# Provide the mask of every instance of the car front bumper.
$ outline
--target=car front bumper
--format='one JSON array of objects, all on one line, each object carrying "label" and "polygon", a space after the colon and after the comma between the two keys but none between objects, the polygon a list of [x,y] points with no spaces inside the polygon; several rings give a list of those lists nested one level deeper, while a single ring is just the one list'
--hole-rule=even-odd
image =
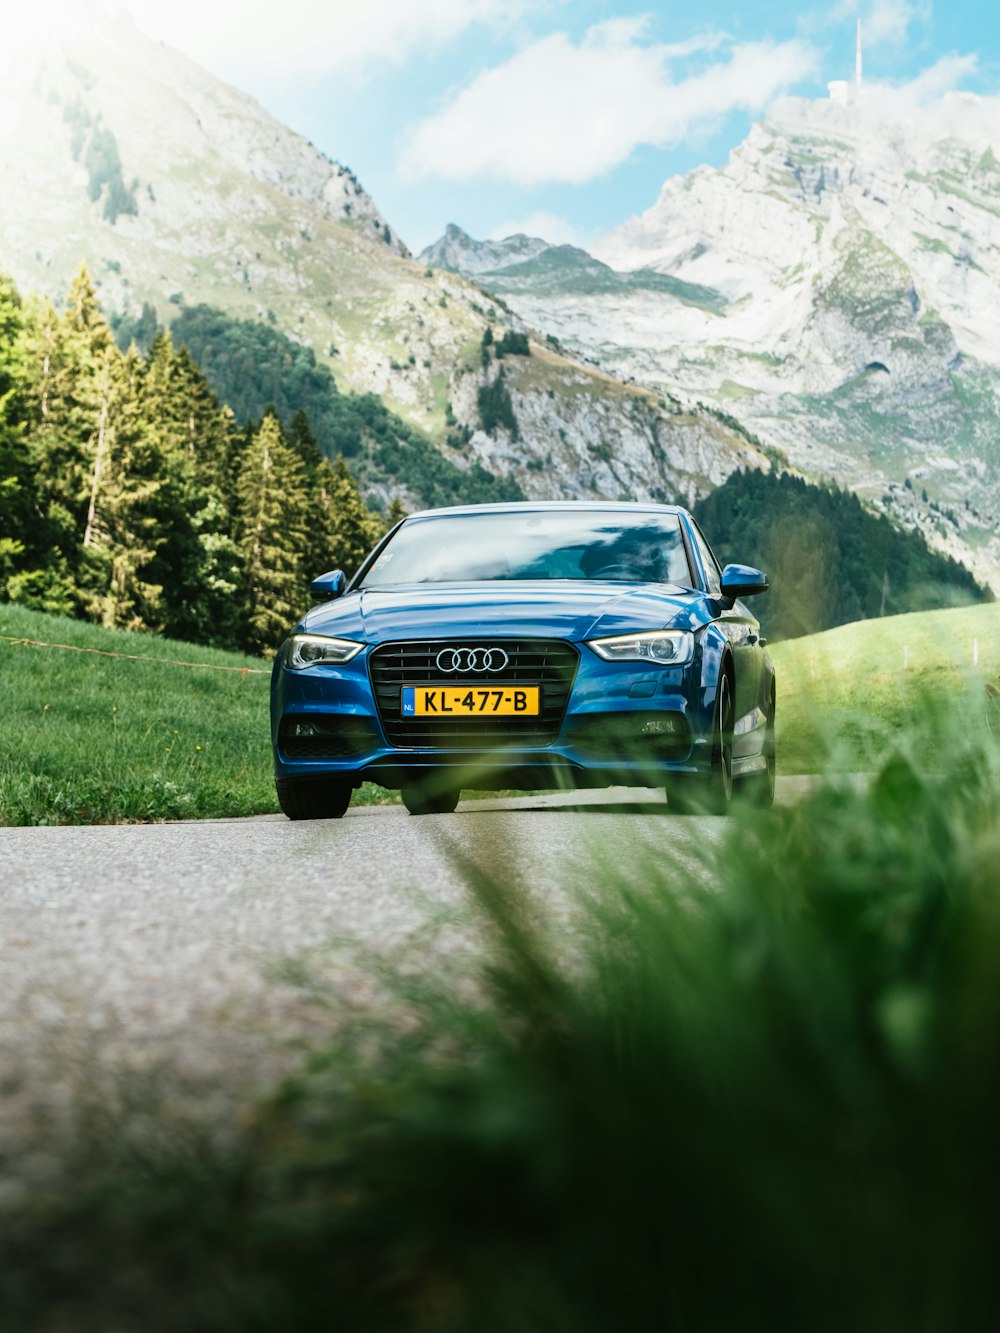
[{"label": "car front bumper", "polygon": [[285,668],[283,651],[275,662],[272,689],[272,738],[276,775],[279,779],[341,776],[360,784],[368,780],[393,789],[421,777],[447,770],[450,785],[483,789],[575,788],[614,785],[658,785],[669,772],[703,772],[710,764],[714,684],[703,684],[700,654],[686,667],[664,667],[635,662],[607,663],[584,645],[578,645],[580,659],[561,721],[549,744],[519,744],[514,726],[498,745],[463,744],[459,727],[446,745],[412,746],[388,743],[371,682],[368,649],[343,667],[321,666],[292,671]]}]

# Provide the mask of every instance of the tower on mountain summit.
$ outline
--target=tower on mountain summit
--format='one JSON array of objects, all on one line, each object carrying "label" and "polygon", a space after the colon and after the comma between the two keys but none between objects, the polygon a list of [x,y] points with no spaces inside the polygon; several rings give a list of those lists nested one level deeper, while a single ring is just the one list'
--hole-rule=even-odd
[{"label": "tower on mountain summit", "polygon": [[855,74],[853,85],[844,79],[830,81],[827,86],[830,100],[841,105],[850,105],[860,103],[863,78],[862,21],[858,17],[856,31]]}]

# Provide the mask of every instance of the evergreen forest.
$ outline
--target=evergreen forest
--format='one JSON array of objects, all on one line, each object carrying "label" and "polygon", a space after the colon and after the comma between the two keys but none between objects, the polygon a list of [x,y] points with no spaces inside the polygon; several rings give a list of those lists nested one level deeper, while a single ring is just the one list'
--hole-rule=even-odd
[{"label": "evergreen forest", "polygon": [[366,505],[342,457],[323,455],[304,410],[296,410],[286,421],[269,405],[245,423],[216,395],[193,356],[165,330],[157,331],[147,351],[120,348],[99,306],[88,271],[83,266],[73,281],[63,311],[45,299],[22,299],[11,281],[0,276],[0,598],[32,608],[84,617],[105,626],[158,631],[190,642],[271,653],[309,602],[309,579],[333,567],[353,571],[387,524]]},{"label": "evergreen forest", "polygon": [[790,473],[747,471],[733,473],[724,484],[696,503],[692,509],[721,563],[736,561],[762,568],[769,576],[771,591],[753,600],[753,609],[773,638],[791,638],[861,619],[992,600],[963,564],[931,550],[919,534],[901,529],[884,517],[867,510],[854,494],[831,486],[815,486]]}]

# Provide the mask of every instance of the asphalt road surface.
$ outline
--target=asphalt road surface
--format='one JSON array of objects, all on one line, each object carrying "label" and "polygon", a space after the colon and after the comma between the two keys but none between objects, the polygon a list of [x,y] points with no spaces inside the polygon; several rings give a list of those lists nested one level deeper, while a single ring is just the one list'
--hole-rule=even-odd
[{"label": "asphalt road surface", "polygon": [[[149,825],[0,829],[0,1193],[6,1172],[41,1169],[53,1143],[76,1132],[89,1116],[123,1117],[169,1100],[173,1114],[225,1127],[245,1101],[295,1066],[307,1046],[336,1032],[338,1005],[378,1005],[387,973],[452,966],[474,953],[482,940],[482,919],[472,903],[466,876],[470,865],[479,865],[525,895],[552,924],[571,923],[573,885],[598,884],[610,867],[627,872],[648,848],[664,865],[692,857],[695,842],[721,838],[726,820],[670,817],[660,793],[619,791],[463,802],[454,815],[411,817],[400,807],[354,807],[342,821],[292,823],[281,817]],[[778,800],[793,800],[805,779],[783,779]]]}]

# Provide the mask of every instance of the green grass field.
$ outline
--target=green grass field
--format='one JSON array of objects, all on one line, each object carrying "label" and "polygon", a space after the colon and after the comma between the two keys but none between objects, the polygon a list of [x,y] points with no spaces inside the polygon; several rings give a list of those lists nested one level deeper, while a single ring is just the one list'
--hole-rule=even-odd
[{"label": "green grass field", "polygon": [[[5,723],[0,734],[0,825],[116,822],[220,817],[277,811],[272,774],[268,722],[269,663],[259,659],[141,634],[106,630],[75,620],[0,604],[0,708]],[[383,790],[368,783],[354,798],[366,804],[388,799]],[[70,648],[38,647],[22,639],[65,645]]]},{"label": "green grass field", "polygon": [[[780,770],[789,773],[820,771],[828,767],[869,771],[896,736],[909,729],[927,707],[936,705],[960,716],[965,712],[973,729],[984,724],[987,682],[1000,680],[1000,603],[912,614],[850,624],[809,637],[770,646],[778,677],[778,746]],[[974,664],[974,646],[978,641],[978,664]]]},{"label": "green grass field", "polygon": [[[82,622],[2,604],[0,614],[0,698],[4,724],[0,740],[0,824],[85,823],[243,815],[276,809],[269,759],[267,674],[240,674],[268,670],[260,660],[137,634],[104,630]],[[12,637],[141,656],[145,662],[10,642]],[[238,670],[208,670],[168,665],[170,658]]]},{"label": "green grass field", "polygon": [[[107,630],[73,620],[0,604],[0,701],[4,722],[0,740],[0,824],[83,823],[234,816],[275,811],[268,732],[268,664],[261,660],[143,635]],[[981,714],[986,680],[1000,678],[1000,605],[989,605],[864,622],[770,648],[779,674],[779,761],[782,772],[816,772],[831,762],[839,768],[870,768],[896,730],[922,709],[928,696]],[[354,799],[367,804],[393,799],[381,788],[366,784]],[[24,644],[25,639],[99,651],[82,652]],[[979,667],[972,665],[973,639],[979,640]],[[101,655],[106,653],[135,654],[147,661]],[[205,664],[200,668],[172,665],[173,661]]]}]

